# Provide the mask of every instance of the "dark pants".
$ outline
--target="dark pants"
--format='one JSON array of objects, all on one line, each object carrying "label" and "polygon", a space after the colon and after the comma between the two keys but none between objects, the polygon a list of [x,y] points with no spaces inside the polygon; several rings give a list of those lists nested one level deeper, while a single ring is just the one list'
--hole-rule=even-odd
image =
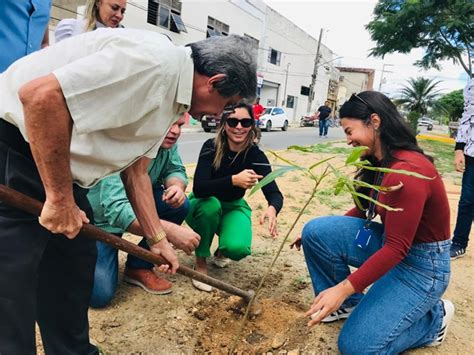
[{"label": "dark pants", "polygon": [[[107,306],[112,300],[117,289],[118,281],[118,272],[119,268],[118,261],[118,250],[112,246],[103,242],[97,241],[97,247],[98,255],[94,279],[94,285],[90,305],[94,308],[102,308]],[[190,209],[190,204],[187,198],[180,208],[173,208],[162,201],[163,189],[161,186],[154,186],[153,191],[154,197],[158,214],[161,219],[167,221],[180,225],[182,224]],[[137,269],[152,269],[155,265],[132,255],[128,253],[126,264],[126,268]],[[142,238],[141,242],[137,245],[149,250],[148,244],[146,242],[146,238]],[[123,234],[114,234],[121,238]]]},{"label": "dark pants", "polygon": [[466,171],[463,173],[461,194],[458,206],[458,212],[456,224],[453,237],[453,243],[465,248],[467,247],[473,219],[474,215],[474,164],[466,164]]},{"label": "dark pants", "polygon": [[[89,343],[88,306],[92,285],[96,254],[95,242],[81,237],[69,241],[64,235],[54,235],[39,225],[37,217],[13,208],[0,201],[0,354],[36,354],[35,337],[35,320],[39,325],[46,354],[97,354],[97,349]],[[28,146],[17,129],[0,118],[0,182],[14,189],[41,201],[45,199],[43,186]],[[85,190],[75,186],[74,193],[77,204],[92,218],[92,214]]]}]

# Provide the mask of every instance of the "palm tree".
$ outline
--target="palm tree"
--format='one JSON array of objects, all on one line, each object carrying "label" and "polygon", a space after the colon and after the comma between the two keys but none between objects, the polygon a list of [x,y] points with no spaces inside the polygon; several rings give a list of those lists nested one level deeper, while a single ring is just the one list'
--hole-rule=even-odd
[{"label": "palm tree", "polygon": [[418,113],[420,115],[426,115],[428,111],[428,107],[432,106],[439,92],[436,88],[440,81],[434,81],[434,79],[429,79],[421,77],[415,78],[410,78],[407,85],[404,85],[401,91],[401,98],[396,101],[406,107],[409,111]]}]

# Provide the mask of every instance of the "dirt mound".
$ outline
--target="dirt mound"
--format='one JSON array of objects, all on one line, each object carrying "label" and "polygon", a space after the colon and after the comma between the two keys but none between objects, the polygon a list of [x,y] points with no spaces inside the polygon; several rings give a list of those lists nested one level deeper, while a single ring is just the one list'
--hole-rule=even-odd
[{"label": "dirt mound", "polygon": [[[302,311],[280,300],[272,299],[264,299],[258,302],[263,311],[259,316],[247,321],[236,351],[246,353],[262,353],[287,348],[287,345],[301,344],[301,338],[306,336],[308,331]],[[200,335],[195,348],[197,352],[227,353],[237,334],[242,322],[245,310],[239,298],[234,296],[228,297],[226,295],[218,294],[209,299],[199,302],[194,313],[195,318],[207,321]]]}]

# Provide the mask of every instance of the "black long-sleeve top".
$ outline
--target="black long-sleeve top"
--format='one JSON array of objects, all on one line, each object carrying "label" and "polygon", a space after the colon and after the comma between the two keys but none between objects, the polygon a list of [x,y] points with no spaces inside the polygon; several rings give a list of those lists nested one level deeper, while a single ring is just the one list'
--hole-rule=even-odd
[{"label": "black long-sleeve top", "polygon": [[[193,194],[198,198],[204,198],[213,196],[223,201],[232,201],[243,197],[246,190],[232,184],[232,175],[236,175],[245,169],[252,169],[258,174],[264,176],[268,175],[271,171],[271,167],[263,165],[253,165],[253,163],[261,163],[270,164],[264,153],[255,144],[250,148],[246,154],[242,153],[236,158],[237,152],[230,152],[224,155],[219,169],[217,171],[212,165],[216,152],[215,150],[214,139],[209,139],[204,144],[201,150],[198,161],[194,177]],[[277,213],[280,211],[283,205],[283,197],[275,181],[261,188],[268,203],[275,208]]]}]

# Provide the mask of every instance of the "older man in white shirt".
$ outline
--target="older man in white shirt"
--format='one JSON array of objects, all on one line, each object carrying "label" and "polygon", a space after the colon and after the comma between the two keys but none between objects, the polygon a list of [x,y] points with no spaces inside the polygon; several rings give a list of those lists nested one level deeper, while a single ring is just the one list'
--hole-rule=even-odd
[{"label": "older man in white shirt", "polygon": [[179,265],[175,253],[168,242],[156,211],[147,166],[156,153],[171,124],[186,111],[198,118],[205,114],[220,114],[225,107],[254,96],[256,85],[256,56],[250,43],[243,37],[235,36],[212,38],[183,47],[176,47],[164,36],[155,32],[124,29],[101,29],[71,38],[17,61],[0,78],[0,182],[45,202],[39,221],[32,216],[0,204],[0,353],[34,353],[34,321],[38,320],[46,353],[96,353],[97,349],[89,344],[87,310],[92,283],[95,258],[95,243],[76,236],[83,224],[89,221],[86,213],[89,207],[82,187],[90,187],[105,176],[120,171],[128,197],[152,251],[160,255],[170,263],[162,271],[174,273]]}]

